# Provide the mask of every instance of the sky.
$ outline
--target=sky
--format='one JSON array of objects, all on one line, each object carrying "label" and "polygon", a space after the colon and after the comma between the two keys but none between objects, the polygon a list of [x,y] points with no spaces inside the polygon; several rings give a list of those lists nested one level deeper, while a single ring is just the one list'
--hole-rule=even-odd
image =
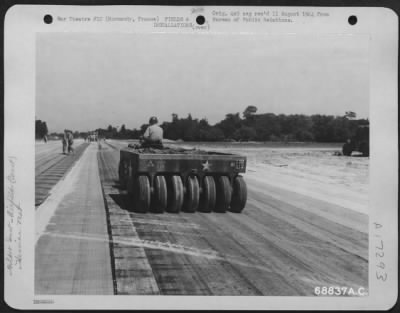
[{"label": "sky", "polygon": [[258,107],[257,113],[343,115],[347,111],[353,111],[361,118],[369,118],[368,39],[361,35],[271,35],[249,34],[234,35],[208,34],[164,34],[88,33],[42,33],[37,35],[36,74],[36,118],[46,121],[50,132],[58,132],[66,128],[81,131],[105,128],[109,125],[120,127],[123,123],[128,128],[138,128],[154,115],[161,121],[170,121],[173,112],[184,118],[190,113],[195,118],[207,118],[211,125],[224,118],[227,113],[243,112],[249,104]]}]

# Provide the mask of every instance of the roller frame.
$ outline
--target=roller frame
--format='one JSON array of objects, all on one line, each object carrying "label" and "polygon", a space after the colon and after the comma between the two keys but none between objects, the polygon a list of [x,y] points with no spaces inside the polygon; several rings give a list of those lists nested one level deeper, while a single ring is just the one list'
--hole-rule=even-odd
[{"label": "roller frame", "polygon": [[[125,148],[120,150],[120,162],[126,166],[126,170],[122,172],[127,176],[126,181],[130,178],[136,180],[138,176],[146,175],[149,179],[149,181],[152,195],[154,191],[154,181],[156,176],[162,175],[167,179],[174,175],[180,176],[183,182],[187,181],[189,176],[195,177],[198,179],[200,187],[200,194],[202,190],[201,182],[205,176],[212,176],[216,180],[221,176],[228,177],[231,187],[233,187],[233,181],[240,173],[245,173],[246,169],[247,158],[241,155],[213,152],[208,152],[204,154],[172,154],[140,153],[135,149],[131,148]],[[184,189],[187,186],[184,184]]]}]

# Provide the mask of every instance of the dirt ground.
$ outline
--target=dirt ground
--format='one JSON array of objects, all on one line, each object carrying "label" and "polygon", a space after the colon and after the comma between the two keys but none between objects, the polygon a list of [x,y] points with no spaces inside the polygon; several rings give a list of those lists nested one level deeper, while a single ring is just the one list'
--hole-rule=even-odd
[{"label": "dirt ground", "polygon": [[245,175],[246,179],[251,179],[263,184],[271,185],[305,195],[363,213],[368,214],[369,161],[369,157],[361,157],[355,156],[349,157],[335,155],[341,151],[341,144],[320,144],[316,145],[308,144],[253,144],[249,143],[225,144],[207,144],[186,143],[182,144],[169,144],[175,146],[184,146],[190,148],[196,148],[243,155],[247,157],[247,171]]}]

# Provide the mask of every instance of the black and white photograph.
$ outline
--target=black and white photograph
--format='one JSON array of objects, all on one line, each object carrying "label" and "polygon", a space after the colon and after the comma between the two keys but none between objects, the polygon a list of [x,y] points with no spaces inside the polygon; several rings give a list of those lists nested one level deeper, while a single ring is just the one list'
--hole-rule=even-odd
[{"label": "black and white photograph", "polygon": [[[362,32],[348,33],[364,20],[355,16],[344,19],[346,33],[295,31],[263,31],[270,24],[287,24],[311,20],[321,22],[333,15],[328,9],[286,8],[252,8],[194,8],[176,12],[143,10],[114,14],[63,14],[59,12],[44,16],[43,27],[61,27],[35,33],[33,61],[34,158],[33,255],[32,272],[34,297],[51,304],[57,296],[117,296],[164,296],[264,296],[369,298],[371,278],[383,280],[385,264],[372,273],[370,267],[381,264],[371,256],[371,228],[384,227],[372,217],[371,172],[374,144],[370,138],[375,129],[371,87],[376,82],[370,73],[373,50],[370,36]],[[231,31],[212,31],[214,27],[236,22],[247,27],[242,32],[234,25]],[[90,31],[94,22],[109,26],[112,31]],[[151,31],[134,30],[137,23],[145,24]],[[249,31],[250,24],[258,30]]]}]

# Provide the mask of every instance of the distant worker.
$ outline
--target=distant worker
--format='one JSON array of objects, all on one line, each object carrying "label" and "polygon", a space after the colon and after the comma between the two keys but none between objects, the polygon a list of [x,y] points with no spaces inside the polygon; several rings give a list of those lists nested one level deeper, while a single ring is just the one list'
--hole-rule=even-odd
[{"label": "distant worker", "polygon": [[64,130],[64,132],[62,140],[63,154],[66,154],[68,146],[68,143],[67,130]]},{"label": "distant worker", "polygon": [[68,147],[68,153],[72,153],[74,152],[73,143],[73,138],[74,140],[73,136],[72,131],[70,131],[67,133]]},{"label": "distant worker", "polygon": [[43,139],[46,144],[47,142],[47,135],[44,135]]},{"label": "distant worker", "polygon": [[143,148],[148,147],[162,149],[163,147],[162,141],[163,139],[163,129],[159,126],[158,125],[158,121],[157,117],[152,117],[150,118],[149,123],[150,124],[141,138],[141,145]]}]

